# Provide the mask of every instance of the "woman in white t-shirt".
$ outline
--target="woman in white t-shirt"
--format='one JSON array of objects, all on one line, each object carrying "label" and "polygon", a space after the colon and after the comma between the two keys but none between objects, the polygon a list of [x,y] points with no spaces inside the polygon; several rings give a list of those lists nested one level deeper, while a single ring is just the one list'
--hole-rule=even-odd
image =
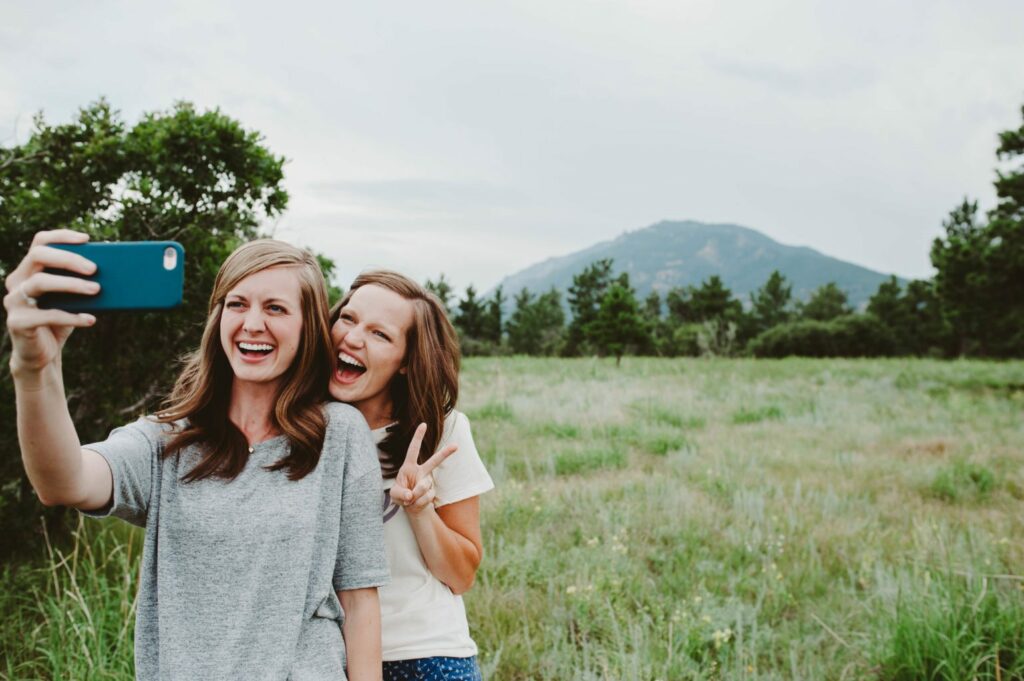
[{"label": "woman in white t-shirt", "polygon": [[480,679],[476,645],[471,639],[461,595],[472,586],[482,555],[478,496],[494,487],[474,445],[467,417],[454,409],[458,393],[459,350],[457,336],[439,300],[414,281],[390,270],[361,273],[332,315],[332,340],[338,360],[329,386],[332,397],[355,406],[366,419],[378,444],[385,491],[382,501],[386,548],[392,581],[380,590],[384,680]]}]

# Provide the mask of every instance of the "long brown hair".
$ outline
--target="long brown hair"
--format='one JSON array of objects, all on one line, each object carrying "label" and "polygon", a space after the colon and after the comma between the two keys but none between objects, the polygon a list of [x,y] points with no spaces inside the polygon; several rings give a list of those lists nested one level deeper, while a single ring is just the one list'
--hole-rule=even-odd
[{"label": "long brown hair", "polygon": [[326,285],[316,258],[310,253],[280,241],[261,239],[241,245],[223,263],[216,278],[209,303],[208,314],[200,347],[186,358],[184,367],[157,418],[162,423],[183,421],[165,448],[163,456],[169,457],[192,445],[199,445],[203,451],[202,460],[181,479],[190,482],[210,477],[233,479],[244,469],[249,457],[248,444],[244,434],[228,419],[233,373],[220,341],[220,327],[225,297],[244,278],[271,267],[285,266],[293,269],[300,283],[302,330],[295,359],[284,375],[271,418],[272,425],[287,437],[290,447],[288,455],[270,466],[269,470],[286,470],[289,480],[299,480],[317,467],[326,432],[326,418],[322,406],[327,396],[322,376],[329,374],[332,365]]},{"label": "long brown hair", "polygon": [[388,428],[388,434],[379,446],[385,457],[381,467],[385,476],[394,476],[404,460],[407,449],[417,426],[422,422],[428,425],[419,456],[419,462],[423,464],[435,451],[442,438],[445,419],[457,404],[460,355],[458,337],[440,300],[422,286],[404,275],[388,270],[371,270],[362,273],[355,279],[346,295],[331,311],[331,324],[337,321],[341,310],[349,301],[354,291],[362,286],[372,284],[393,291],[411,303],[413,308],[413,322],[407,333],[405,358],[402,363],[407,372],[395,374],[388,387],[392,403],[392,417],[398,422]]}]

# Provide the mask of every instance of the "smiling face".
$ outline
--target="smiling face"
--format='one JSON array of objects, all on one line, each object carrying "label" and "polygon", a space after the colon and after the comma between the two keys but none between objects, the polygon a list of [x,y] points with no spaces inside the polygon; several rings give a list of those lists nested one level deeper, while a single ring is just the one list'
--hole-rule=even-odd
[{"label": "smiling face", "polygon": [[392,419],[389,385],[397,373],[405,371],[404,366],[408,333],[413,323],[413,303],[392,290],[373,284],[367,284],[354,290],[331,330],[332,342],[336,352],[336,365],[330,381],[329,392],[334,399],[351,404],[359,409],[372,429],[385,425]]},{"label": "smiling face", "polygon": [[293,363],[300,345],[303,326],[299,278],[293,268],[288,266],[275,266],[254,273],[244,278],[226,294],[220,320],[220,337],[221,345],[234,374],[235,385],[246,384],[277,384]]}]

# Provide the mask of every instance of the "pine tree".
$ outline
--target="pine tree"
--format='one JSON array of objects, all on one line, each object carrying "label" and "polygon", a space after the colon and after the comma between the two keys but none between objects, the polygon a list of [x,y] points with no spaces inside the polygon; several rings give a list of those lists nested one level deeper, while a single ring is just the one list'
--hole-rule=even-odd
[{"label": "pine tree", "polygon": [[569,289],[568,303],[572,316],[572,320],[569,326],[564,352],[567,356],[576,356],[584,353],[587,336],[585,329],[595,318],[606,290],[611,282],[611,272],[613,263],[612,259],[603,259],[595,262],[573,277],[573,283]]}]

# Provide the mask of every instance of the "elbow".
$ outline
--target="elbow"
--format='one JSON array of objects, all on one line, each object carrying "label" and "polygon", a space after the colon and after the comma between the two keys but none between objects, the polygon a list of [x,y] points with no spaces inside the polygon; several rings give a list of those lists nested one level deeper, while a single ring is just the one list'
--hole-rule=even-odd
[{"label": "elbow", "polygon": [[475,583],[475,577],[482,558],[478,550],[474,555],[467,557],[468,561],[465,570],[455,578],[451,584],[447,585],[454,595],[461,595],[469,591]]}]

